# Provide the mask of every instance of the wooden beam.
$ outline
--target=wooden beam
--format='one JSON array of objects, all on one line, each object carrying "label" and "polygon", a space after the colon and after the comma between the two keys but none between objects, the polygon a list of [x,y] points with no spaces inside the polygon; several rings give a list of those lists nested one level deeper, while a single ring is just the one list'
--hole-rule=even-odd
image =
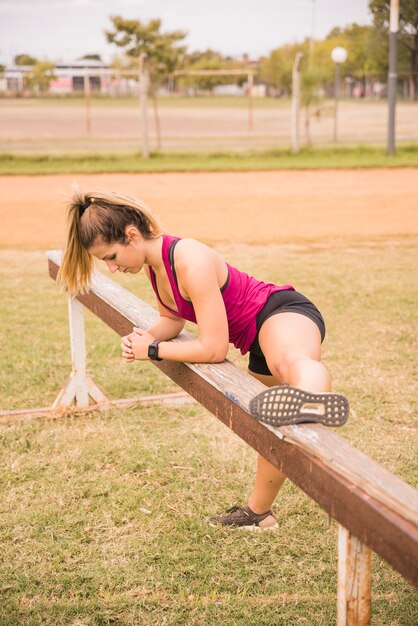
[{"label": "wooden beam", "polygon": [[[163,360],[154,364],[278,469],[282,471],[297,485],[362,542],[370,547],[412,583],[418,586],[418,496],[416,490],[353,447],[330,429],[314,424],[307,424],[276,429],[261,424],[249,414],[248,406],[250,399],[265,388],[260,382],[237,368],[228,360],[221,364],[188,364]],[[134,325],[144,328],[150,327],[159,314],[131,293],[96,271],[90,293],[77,297],[81,302],[121,336],[128,334]],[[56,278],[60,262],[60,252],[48,252],[49,271],[52,278]],[[187,341],[191,336],[183,332],[175,341]]]},{"label": "wooden beam", "polygon": [[225,70],[219,69],[221,70],[177,70],[173,72],[173,76],[246,76],[250,75],[253,76],[255,72],[251,69],[245,69]]},{"label": "wooden beam", "polygon": [[124,406],[130,408],[142,403],[151,404],[161,404],[175,406],[194,403],[194,399],[184,392],[169,393],[110,400],[104,402],[94,403],[84,407],[79,407],[75,405],[62,407],[58,407],[53,406],[4,411],[0,411],[0,422],[16,421],[16,419],[29,420],[42,417],[48,417],[52,419],[65,416],[72,416],[79,415],[95,411],[100,411]]}]

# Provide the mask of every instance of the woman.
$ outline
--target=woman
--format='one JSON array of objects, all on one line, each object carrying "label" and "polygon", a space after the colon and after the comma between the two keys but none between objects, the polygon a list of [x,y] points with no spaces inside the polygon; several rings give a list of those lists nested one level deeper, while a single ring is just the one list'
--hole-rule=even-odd
[{"label": "woman", "polygon": [[[229,265],[213,250],[195,240],[181,239],[164,234],[160,225],[147,207],[131,197],[103,190],[89,193],[76,192],[68,209],[68,225],[67,240],[58,280],[71,295],[88,290],[95,259],[103,260],[111,272],[137,273],[144,269],[156,294],[160,316],[154,325],[145,331],[137,328],[121,342],[123,359],[129,364],[136,360],[163,359],[185,362],[220,362],[225,360],[230,341],[244,354],[249,353],[249,372],[271,389],[257,396],[251,404],[251,411],[258,419],[277,426],[305,421],[317,421],[329,425],[341,425],[347,420],[348,404],[344,397],[330,392],[331,380],[328,371],[320,361],[321,346],[325,333],[324,320],[315,305],[289,285],[280,286],[259,281]],[[277,528],[271,507],[285,479],[284,475],[259,455],[254,486],[247,507],[235,506],[224,514],[211,519],[212,524],[268,529]],[[185,342],[169,342],[183,330],[186,320],[198,323],[198,338]]]}]

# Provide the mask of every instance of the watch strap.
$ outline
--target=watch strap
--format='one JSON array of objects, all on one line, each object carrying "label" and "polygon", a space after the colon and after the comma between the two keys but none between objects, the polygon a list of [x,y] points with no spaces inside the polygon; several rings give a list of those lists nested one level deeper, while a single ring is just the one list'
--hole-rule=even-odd
[{"label": "watch strap", "polygon": [[158,356],[158,347],[161,340],[155,340],[149,344],[148,349],[148,357],[152,360],[159,361],[163,360]]}]

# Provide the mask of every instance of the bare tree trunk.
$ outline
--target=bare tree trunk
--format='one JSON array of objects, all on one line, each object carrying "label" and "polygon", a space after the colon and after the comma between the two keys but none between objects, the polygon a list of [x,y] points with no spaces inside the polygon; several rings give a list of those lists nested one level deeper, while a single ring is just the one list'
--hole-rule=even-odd
[{"label": "bare tree trunk", "polygon": [[311,143],[310,124],[310,109],[309,105],[305,105],[305,135],[306,145],[310,146],[312,142]]},{"label": "bare tree trunk", "polygon": [[371,98],[373,94],[372,89],[370,76],[366,76],[365,83],[365,97],[367,98]]},{"label": "bare tree trunk", "polygon": [[409,78],[409,100],[414,101],[415,97],[415,78],[412,74]]},{"label": "bare tree trunk", "polygon": [[415,100],[416,89],[417,75],[416,71],[417,55],[417,49],[411,55],[411,68],[409,80],[409,96],[411,101]]}]

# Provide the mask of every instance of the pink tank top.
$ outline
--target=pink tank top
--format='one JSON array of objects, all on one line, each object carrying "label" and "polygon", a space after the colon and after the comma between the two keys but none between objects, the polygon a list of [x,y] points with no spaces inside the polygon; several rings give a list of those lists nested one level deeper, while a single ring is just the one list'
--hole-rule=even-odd
[{"label": "pink tank top", "polygon": [[[256,318],[272,293],[283,290],[294,290],[291,285],[280,286],[269,283],[265,283],[256,279],[228,264],[228,278],[221,290],[227,316],[229,332],[229,341],[244,354],[247,353],[257,333]],[[163,234],[162,255],[164,264],[178,311],[176,311],[167,306],[161,299],[157,287],[155,273],[152,267],[149,268],[152,286],[161,305],[175,315],[189,321],[196,323],[196,318],[192,302],[185,299],[180,294],[175,273],[174,260],[174,247],[179,238]]]}]

